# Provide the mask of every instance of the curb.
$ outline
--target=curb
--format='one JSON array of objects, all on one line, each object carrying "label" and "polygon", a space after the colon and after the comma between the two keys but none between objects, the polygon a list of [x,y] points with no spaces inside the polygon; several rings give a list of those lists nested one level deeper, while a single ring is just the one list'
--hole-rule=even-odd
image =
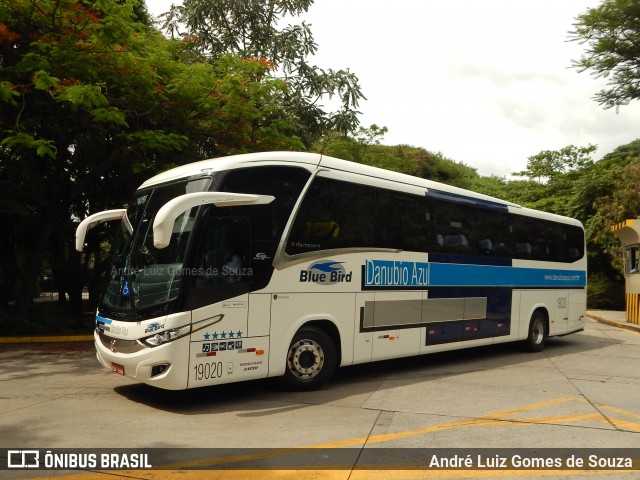
[{"label": "curb", "polygon": [[636,333],[640,333],[640,325],[626,322],[625,323],[612,320],[606,318],[606,317],[591,313],[587,313],[587,317],[602,323],[612,326],[617,327],[636,332]]},{"label": "curb", "polygon": [[24,336],[0,337],[0,344],[14,344],[37,343],[54,343],[77,342],[89,342],[94,340],[93,335],[42,335],[40,336]]}]

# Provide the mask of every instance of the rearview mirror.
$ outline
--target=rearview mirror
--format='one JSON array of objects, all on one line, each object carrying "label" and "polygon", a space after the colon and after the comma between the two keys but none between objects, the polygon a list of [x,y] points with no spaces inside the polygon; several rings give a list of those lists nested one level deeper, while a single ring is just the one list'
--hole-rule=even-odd
[{"label": "rearview mirror", "polygon": [[161,207],[154,220],[153,227],[154,246],[160,249],[165,248],[169,245],[175,221],[181,214],[193,207],[202,205],[211,204],[218,206],[231,206],[248,205],[269,204],[276,198],[272,196],[252,194],[247,194],[224,192],[198,192],[181,195],[171,200]]},{"label": "rearview mirror", "polygon": [[[75,247],[78,252],[82,252],[84,247],[85,238],[88,230],[89,230],[104,222],[125,219],[126,209],[115,209],[96,213],[84,219],[78,226],[76,230],[75,241]],[[126,221],[127,228],[132,231],[130,224]]]}]

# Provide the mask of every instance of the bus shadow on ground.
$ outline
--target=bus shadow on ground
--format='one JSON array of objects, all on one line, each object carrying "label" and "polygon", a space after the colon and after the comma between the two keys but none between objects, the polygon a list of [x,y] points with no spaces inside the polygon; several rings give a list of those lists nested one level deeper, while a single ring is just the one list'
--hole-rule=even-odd
[{"label": "bus shadow on ground", "polygon": [[308,407],[312,405],[338,404],[357,397],[365,398],[377,391],[385,388],[389,380],[393,380],[392,387],[470,374],[537,361],[543,361],[568,355],[581,354],[622,343],[613,339],[594,336],[586,333],[564,337],[555,337],[548,340],[545,350],[539,353],[527,353],[519,342],[478,347],[375,362],[339,368],[330,382],[320,390],[308,392],[289,392],[282,389],[276,379],[264,379],[177,391],[163,390],[143,384],[132,384],[116,387],[114,392],[132,401],[156,409],[184,415],[199,415],[234,412],[238,415],[260,417]]}]

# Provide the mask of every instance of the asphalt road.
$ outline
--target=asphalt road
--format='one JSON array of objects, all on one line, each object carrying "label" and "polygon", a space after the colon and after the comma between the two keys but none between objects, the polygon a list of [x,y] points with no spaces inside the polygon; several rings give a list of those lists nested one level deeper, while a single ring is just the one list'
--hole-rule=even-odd
[{"label": "asphalt road", "polygon": [[[606,459],[608,453],[603,448],[640,449],[640,333],[588,320],[583,333],[548,340],[544,353],[525,353],[518,345],[501,345],[342,368],[327,387],[317,392],[296,393],[282,392],[272,381],[259,381],[178,392],[161,391],[123,378],[99,367],[90,343],[0,345],[0,454],[7,456],[8,449],[71,449],[160,449],[160,466],[155,458],[153,469],[92,472],[0,470],[0,478],[34,478],[112,479],[113,475],[131,478],[326,478],[347,479],[380,478],[639,478],[640,470],[637,458],[632,469],[608,470],[598,463],[593,469],[429,469],[433,450],[440,456],[490,454],[491,458],[534,451],[548,459],[551,448],[563,455],[601,452]],[[238,460],[248,461],[247,467],[225,468]],[[265,457],[275,465],[271,470],[264,470]],[[224,470],[190,470],[214,465]],[[312,450],[291,451],[301,446]],[[286,464],[298,454],[293,466]]]}]

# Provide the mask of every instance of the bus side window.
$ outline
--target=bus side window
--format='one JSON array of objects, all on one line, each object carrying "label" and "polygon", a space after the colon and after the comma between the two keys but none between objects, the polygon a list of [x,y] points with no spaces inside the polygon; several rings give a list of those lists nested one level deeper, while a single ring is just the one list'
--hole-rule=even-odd
[{"label": "bus side window", "polygon": [[288,253],[295,253],[330,248],[336,245],[340,235],[340,226],[335,217],[337,208],[335,204],[336,199],[330,196],[328,190],[323,184],[322,179],[316,179],[315,183],[309,189],[298,213],[294,224],[287,249]]},{"label": "bus side window", "polygon": [[428,233],[429,229],[427,205],[423,196],[413,195],[378,188],[376,192],[377,233],[378,237],[377,246],[383,248],[401,249],[411,251],[428,251]]},{"label": "bus side window", "polygon": [[478,235],[480,239],[478,242],[478,252],[482,255],[501,257],[511,257],[513,253],[512,238],[512,229],[506,213],[488,209],[477,209],[480,219],[478,230]]},{"label": "bus side window", "polygon": [[340,248],[370,247],[375,245],[374,206],[375,190],[371,187],[321,177],[317,177],[308,191],[296,216],[287,244],[286,251],[290,254],[297,254],[310,251]]},{"label": "bus side window", "polygon": [[234,297],[248,292],[252,274],[249,261],[249,248],[250,228],[249,219],[241,217],[216,217],[210,216],[204,220],[195,256],[196,263],[192,269],[194,277],[194,288],[190,289],[187,304],[190,309],[197,308]]},{"label": "bus side window", "polygon": [[476,235],[476,217],[478,213],[475,208],[464,205],[460,205],[448,202],[438,202],[435,209],[436,219],[436,233],[438,241],[442,238],[442,251],[445,253],[468,254],[477,254],[479,244]]},{"label": "bus side window", "polygon": [[567,248],[568,255],[568,259],[570,262],[574,262],[580,259],[584,256],[584,248],[585,238],[583,229],[577,226],[567,225],[563,226],[565,242],[564,240],[564,247]]}]

